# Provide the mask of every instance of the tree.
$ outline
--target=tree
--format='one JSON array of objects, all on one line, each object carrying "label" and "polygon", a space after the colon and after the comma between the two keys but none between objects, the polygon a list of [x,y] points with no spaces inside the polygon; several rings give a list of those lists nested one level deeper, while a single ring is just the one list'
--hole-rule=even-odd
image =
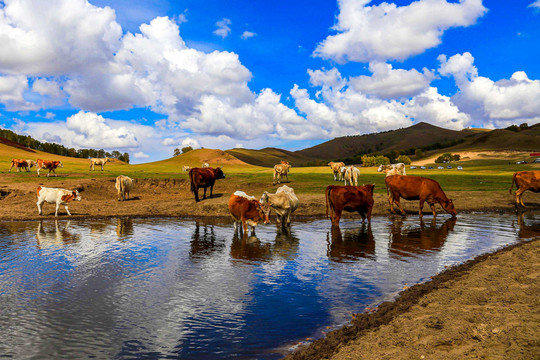
[{"label": "tree", "polygon": [[119,159],[127,163],[128,165],[130,161],[129,154],[126,152],[125,152],[122,157],[124,159]]},{"label": "tree", "polygon": [[180,155],[180,150],[177,148],[175,148],[174,151],[173,156],[177,156]]},{"label": "tree", "polygon": [[400,155],[396,160],[397,163],[402,163],[406,165],[410,165],[411,163],[411,159],[406,155]]},{"label": "tree", "polygon": [[424,154],[422,150],[420,149],[416,149],[414,153],[416,159],[418,159],[424,156]]},{"label": "tree", "polygon": [[190,146],[185,146],[187,147],[184,147],[180,150],[182,150],[182,154],[183,154],[192,150],[194,149]]}]

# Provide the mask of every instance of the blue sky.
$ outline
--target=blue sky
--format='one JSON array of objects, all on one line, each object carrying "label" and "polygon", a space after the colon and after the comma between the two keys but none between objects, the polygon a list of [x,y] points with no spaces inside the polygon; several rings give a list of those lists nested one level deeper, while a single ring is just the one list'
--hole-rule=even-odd
[{"label": "blue sky", "polygon": [[404,127],[423,121],[451,129],[470,127],[496,128],[526,122],[534,125],[540,118],[540,1],[423,0],[386,2],[361,0],[319,1],[155,1],[8,0],[0,2],[0,126],[46,141],[55,141],[74,148],[99,148],[129,152],[133,164],[169,158],[176,147],[188,146],[227,149],[235,147],[258,148],[273,146],[293,150],[308,147],[338,136],[369,133]]}]

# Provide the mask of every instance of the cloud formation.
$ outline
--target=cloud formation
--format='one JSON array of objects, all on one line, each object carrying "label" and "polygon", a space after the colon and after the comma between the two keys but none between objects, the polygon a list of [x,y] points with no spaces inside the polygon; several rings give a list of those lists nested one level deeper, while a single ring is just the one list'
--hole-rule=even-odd
[{"label": "cloud formation", "polygon": [[383,2],[379,5],[367,6],[371,0],[339,0],[339,7],[340,11],[334,28],[339,34],[329,36],[318,45],[315,51],[315,55],[327,59],[331,59],[339,63],[344,63],[348,61],[365,62],[395,60],[403,60],[423,52],[440,44],[443,33],[449,28],[463,26],[469,26],[475,23],[478,18],[485,14],[487,10],[482,4],[482,0],[462,0],[458,3],[450,3],[444,0],[421,0],[413,2],[409,5],[399,7],[392,3]]},{"label": "cloud formation", "polygon": [[230,34],[231,30],[232,29],[228,26],[232,24],[233,23],[229,20],[231,19],[223,18],[223,19],[217,22],[216,23],[217,28],[213,33],[218,36],[219,36],[224,39],[225,38]]}]

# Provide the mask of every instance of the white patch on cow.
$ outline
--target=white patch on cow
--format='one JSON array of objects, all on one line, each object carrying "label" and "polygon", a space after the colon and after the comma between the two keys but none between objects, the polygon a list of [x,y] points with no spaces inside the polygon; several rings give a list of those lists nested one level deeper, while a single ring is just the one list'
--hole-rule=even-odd
[{"label": "white patch on cow", "polygon": [[243,197],[249,200],[255,200],[257,199],[253,196],[248,195],[244,192],[239,190],[235,192],[234,195],[238,196]]}]

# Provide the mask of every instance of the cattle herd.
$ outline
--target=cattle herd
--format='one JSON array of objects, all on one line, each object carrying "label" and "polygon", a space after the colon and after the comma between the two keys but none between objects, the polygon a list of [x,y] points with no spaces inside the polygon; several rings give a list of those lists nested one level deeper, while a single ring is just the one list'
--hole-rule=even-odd
[{"label": "cattle herd", "polygon": [[[269,223],[269,214],[272,209],[276,214],[278,223],[283,228],[290,227],[291,215],[298,207],[299,201],[292,187],[283,184],[274,194],[265,191],[259,200],[241,191],[234,192],[229,199],[228,206],[236,231],[240,223],[246,235],[250,226],[253,232],[259,222]],[[435,203],[439,205],[454,218],[457,213],[452,200],[447,197],[437,181],[423,177],[406,175],[404,163],[388,165],[381,165],[377,170],[386,174],[385,183],[391,212],[395,213],[394,207],[396,204],[402,215],[406,214],[400,203],[400,199],[419,201],[419,216],[422,217],[422,212],[425,202],[429,204],[434,217],[436,217]],[[325,192],[326,217],[331,219],[332,225],[338,226],[343,211],[358,212],[364,221],[370,222],[374,201],[373,194],[375,185],[371,184],[358,186],[360,170],[353,165],[347,166],[342,162],[330,162],[329,165],[333,173],[334,181],[344,181],[344,186],[328,185]],[[213,197],[213,190],[216,180],[225,179],[225,175],[220,167],[212,168],[205,162],[200,168],[184,166],[182,171],[189,171],[190,187],[196,202],[199,202],[199,189],[203,188],[203,199],[206,199],[207,188],[211,188],[209,197]],[[72,200],[80,201],[81,197],[78,191],[38,186],[37,191],[37,205],[39,214],[42,215],[42,203],[56,204],[55,216],[58,216],[59,205],[64,205],[68,215],[71,215],[67,206]],[[526,190],[540,193],[540,171],[520,171],[513,174],[510,190],[511,194],[515,183],[517,190],[515,194],[516,207],[525,206],[521,197]],[[15,166],[17,172],[23,169],[28,171],[35,166],[39,177],[41,169],[45,169],[56,176],[56,168],[63,167],[62,161],[13,159],[9,171]],[[128,200],[133,186],[133,180],[127,176],[121,175],[116,178],[115,186],[119,201]],[[273,185],[280,183],[284,176],[288,182],[290,163],[283,161],[274,166]],[[107,158],[100,159],[92,158],[90,162],[90,170],[95,170],[95,164],[102,167],[111,160]]]}]

